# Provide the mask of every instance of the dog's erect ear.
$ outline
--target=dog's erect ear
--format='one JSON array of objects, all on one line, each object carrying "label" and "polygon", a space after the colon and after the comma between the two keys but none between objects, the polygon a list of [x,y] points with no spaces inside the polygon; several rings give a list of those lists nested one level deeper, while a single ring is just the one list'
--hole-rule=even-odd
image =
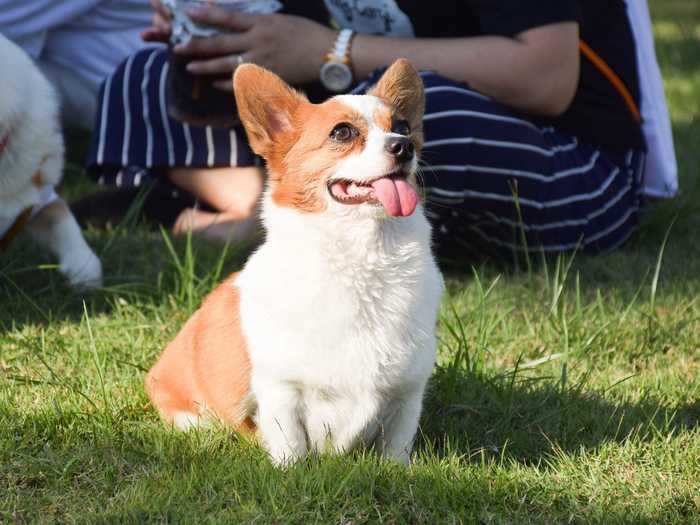
[{"label": "dog's erect ear", "polygon": [[293,129],[292,120],[294,113],[300,104],[308,101],[305,97],[294,90],[275,74],[261,67],[251,64],[243,64],[236,69],[233,78],[234,90],[239,117],[247,132],[250,145],[255,152],[264,157],[268,155],[273,145],[280,140],[283,135]]},{"label": "dog's erect ear", "polygon": [[384,73],[377,84],[367,93],[381,99],[386,103],[396,109],[401,116],[409,121],[413,130],[421,130],[423,114],[425,109],[425,94],[422,80],[409,61],[405,59],[398,59]]}]

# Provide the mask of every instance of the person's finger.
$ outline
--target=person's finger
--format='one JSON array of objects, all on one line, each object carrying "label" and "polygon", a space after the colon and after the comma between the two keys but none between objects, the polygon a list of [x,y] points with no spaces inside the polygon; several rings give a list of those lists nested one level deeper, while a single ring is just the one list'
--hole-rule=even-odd
[{"label": "person's finger", "polygon": [[170,11],[159,2],[159,0],[150,0],[154,9],[154,13],[152,19],[152,27],[168,34],[172,32],[170,21],[172,17]]},{"label": "person's finger", "polygon": [[193,38],[184,44],[179,44],[174,48],[176,53],[185,55],[206,56],[211,56],[224,55],[242,52],[248,49],[247,37],[243,34],[229,33],[222,33],[209,37],[197,38]]},{"label": "person's finger", "polygon": [[161,0],[150,0],[150,3],[154,11],[159,15],[168,20],[172,17],[172,14],[168,8],[164,6]]},{"label": "person's finger", "polygon": [[213,74],[230,73],[234,71],[237,66],[244,62],[240,55],[234,54],[203,61],[192,61],[187,65],[187,69],[190,73],[197,74]]},{"label": "person's finger", "polygon": [[149,42],[163,42],[168,43],[170,36],[170,31],[163,31],[159,28],[152,28],[145,29],[141,34],[142,41]]},{"label": "person's finger", "polygon": [[232,80],[219,80],[212,83],[212,85],[217,89],[221,91],[228,92],[228,93],[233,92],[233,84]]},{"label": "person's finger", "polygon": [[229,10],[214,6],[208,6],[199,8],[187,10],[187,15],[196,22],[219,27],[232,31],[242,32],[246,31],[255,25],[261,15],[257,15]]},{"label": "person's finger", "polygon": [[157,28],[160,28],[166,31],[171,31],[171,24],[169,20],[155,13],[152,20],[152,25]]},{"label": "person's finger", "polygon": [[172,34],[172,28],[170,24],[166,21],[162,19],[157,19],[154,17],[151,27],[147,28],[145,31],[153,30],[168,35]]}]

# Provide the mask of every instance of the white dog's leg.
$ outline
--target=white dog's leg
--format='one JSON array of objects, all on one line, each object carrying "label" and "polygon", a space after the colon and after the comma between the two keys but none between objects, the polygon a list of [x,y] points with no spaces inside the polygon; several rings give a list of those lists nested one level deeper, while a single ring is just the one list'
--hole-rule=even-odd
[{"label": "white dog's leg", "polygon": [[257,424],[264,444],[274,463],[279,466],[284,466],[292,463],[308,452],[305,432],[299,414],[300,395],[295,389],[282,385],[266,382],[264,386],[256,384],[255,393],[258,404],[258,411]]},{"label": "white dog's leg", "polygon": [[337,453],[346,453],[363,443],[364,438],[373,435],[379,424],[378,420],[379,398],[376,394],[343,398],[335,398],[329,401],[320,396],[310,399],[305,396],[306,406],[306,411],[304,415],[310,446],[319,452],[333,451]]},{"label": "white dog's leg", "polygon": [[87,244],[77,223],[66,203],[59,198],[41,209],[31,220],[27,225],[27,230],[38,242],[48,248],[58,257],[61,271],[73,286],[92,288],[102,286],[102,267],[100,261]]},{"label": "white dog's leg", "polygon": [[422,407],[424,388],[419,388],[409,394],[402,400],[396,412],[380,431],[377,440],[378,450],[384,455],[395,459],[405,464],[409,463],[410,457]]}]

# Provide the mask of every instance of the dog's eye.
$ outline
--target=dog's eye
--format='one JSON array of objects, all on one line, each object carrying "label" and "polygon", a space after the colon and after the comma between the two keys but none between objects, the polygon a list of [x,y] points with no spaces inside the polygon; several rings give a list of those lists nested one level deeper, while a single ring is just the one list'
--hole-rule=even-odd
[{"label": "dog's eye", "polygon": [[405,120],[397,120],[393,122],[391,132],[401,135],[406,136],[410,135],[411,129],[409,123]]},{"label": "dog's eye", "polygon": [[351,140],[358,135],[358,130],[348,123],[340,123],[334,127],[329,136],[334,140],[340,142],[346,142]]}]

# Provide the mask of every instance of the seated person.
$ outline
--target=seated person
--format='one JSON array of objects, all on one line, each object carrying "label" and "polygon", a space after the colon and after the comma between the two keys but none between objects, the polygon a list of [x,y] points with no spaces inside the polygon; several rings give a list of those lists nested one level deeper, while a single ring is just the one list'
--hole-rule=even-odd
[{"label": "seated person", "polygon": [[[633,39],[623,0],[550,0],[535,2],[503,0],[488,3],[456,0],[429,3],[401,0],[352,2],[288,0],[280,13],[265,15],[234,13],[212,6],[190,13],[193,19],[229,31],[212,37],[194,39],[174,51],[193,60],[188,67],[194,74],[230,74],[244,61],[267,67],[292,84],[318,92],[319,72],[332,49],[348,59],[354,83],[348,91],[364,94],[386,66],[401,56],[409,59],[421,72],[426,88],[422,182],[438,248],[448,250],[559,252],[578,249],[592,254],[617,248],[629,238],[638,224],[645,146],[638,111],[640,97]],[[160,218],[176,231],[196,230],[210,237],[246,234],[250,229],[238,229],[254,217],[265,175],[247,144],[243,130],[191,126],[168,117],[163,88],[168,67],[166,49],[139,51],[105,82],[88,170],[106,182],[128,187],[155,178],[164,188],[170,183],[193,200],[181,200],[172,214]],[[167,10],[156,0],[154,26],[143,35],[148,39],[166,39],[171,29]],[[219,89],[232,90],[230,80],[223,80]],[[615,79],[595,64],[602,60]],[[581,55],[580,40],[585,42],[588,56]],[[191,206],[196,200],[208,209]]]},{"label": "seated person", "polygon": [[144,47],[139,33],[150,24],[151,12],[148,0],[74,0],[63,2],[48,0],[0,0],[0,32],[23,48],[39,65],[42,70],[57,88],[62,101],[64,119],[70,124],[89,130],[94,123],[97,104],[97,95],[102,81],[128,56]]}]

